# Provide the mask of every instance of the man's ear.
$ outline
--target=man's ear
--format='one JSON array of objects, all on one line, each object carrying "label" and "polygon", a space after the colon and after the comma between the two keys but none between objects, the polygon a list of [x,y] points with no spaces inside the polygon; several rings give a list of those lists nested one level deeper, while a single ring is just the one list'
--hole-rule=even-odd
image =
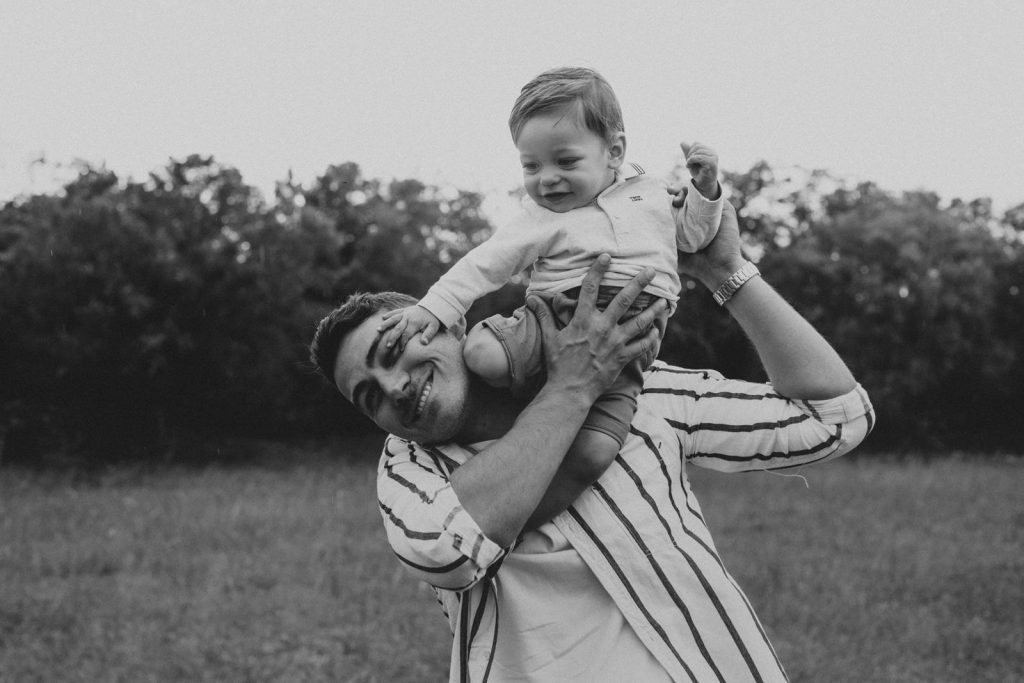
[{"label": "man's ear", "polygon": [[607,147],[609,156],[608,167],[614,169],[618,169],[624,162],[626,147],[626,138],[624,132],[616,132]]}]

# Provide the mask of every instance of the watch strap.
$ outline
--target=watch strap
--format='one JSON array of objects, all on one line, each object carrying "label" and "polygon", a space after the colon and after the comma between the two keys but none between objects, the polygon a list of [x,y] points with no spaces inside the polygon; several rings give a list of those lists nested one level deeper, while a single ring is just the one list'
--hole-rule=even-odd
[{"label": "watch strap", "polygon": [[713,298],[720,307],[730,300],[733,296],[747,281],[756,276],[760,275],[760,272],[754,263],[747,261],[743,265],[721,284],[717,290],[713,293]]}]

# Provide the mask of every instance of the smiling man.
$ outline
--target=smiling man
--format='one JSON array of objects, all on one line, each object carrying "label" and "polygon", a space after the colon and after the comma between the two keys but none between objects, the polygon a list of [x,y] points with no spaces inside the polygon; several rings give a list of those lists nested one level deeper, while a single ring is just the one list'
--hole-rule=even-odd
[{"label": "smiling man", "polygon": [[[377,329],[385,312],[390,309],[384,308],[372,314],[348,334],[341,342],[331,375],[342,394],[383,429],[413,441],[427,444],[455,439],[459,435],[467,421],[474,422],[465,409],[470,392],[470,376],[461,358],[461,340],[450,334],[440,336],[429,345],[416,344],[385,346]],[[392,302],[402,306],[409,298],[395,294],[364,298],[385,307]]]},{"label": "smiling man", "polygon": [[387,348],[378,329],[384,312],[408,305],[411,299],[395,293],[354,295],[321,322],[310,349],[315,363],[349,400],[389,433],[378,469],[378,500],[390,546],[412,574],[433,586],[453,629],[451,680],[540,681],[782,681],[786,676],[753,609],[720,560],[685,474],[689,463],[731,472],[788,467],[834,459],[858,445],[875,419],[868,398],[830,345],[765,282],[741,256],[735,211],[726,203],[718,236],[704,252],[680,257],[680,267],[704,283],[742,326],[761,356],[770,384],[729,380],[711,370],[687,370],[656,362],[647,371],[629,436],[613,460],[566,453],[592,404],[628,361],[656,353],[660,304],[621,324],[620,317],[654,274],[649,269],[625,286],[603,313],[595,305],[597,286],[609,260],[600,258],[584,280],[576,313],[569,325],[557,331],[550,308],[534,297],[529,303],[542,329],[548,381],[525,405],[475,379],[462,362],[462,340],[446,330],[424,345],[418,341]]}]

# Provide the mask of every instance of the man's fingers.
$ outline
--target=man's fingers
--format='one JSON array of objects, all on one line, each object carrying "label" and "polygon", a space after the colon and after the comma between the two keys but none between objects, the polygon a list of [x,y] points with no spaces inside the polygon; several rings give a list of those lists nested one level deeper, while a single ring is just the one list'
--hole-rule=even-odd
[{"label": "man's fingers", "polygon": [[623,348],[623,360],[630,361],[639,359],[644,368],[650,365],[657,357],[660,347],[660,336],[656,328],[652,327],[645,335],[632,341]]},{"label": "man's fingers", "polygon": [[562,292],[558,292],[551,298],[550,302],[554,310],[570,310],[576,305],[576,299]]},{"label": "man's fingers", "polygon": [[637,339],[646,335],[653,329],[659,335],[663,333],[662,326],[660,323],[667,304],[664,300],[659,299],[645,310],[621,324],[621,328],[629,339]]},{"label": "man's fingers", "polygon": [[655,273],[654,269],[650,267],[646,267],[625,286],[620,290],[609,304],[606,310],[612,317],[614,321],[618,321],[626,312],[636,298],[649,283],[653,280]]},{"label": "man's fingers", "polygon": [[540,297],[535,295],[527,296],[526,305],[534,314],[540,326],[544,338],[547,339],[558,331],[549,303]]},{"label": "man's fingers", "polygon": [[732,203],[729,201],[724,201],[722,204],[722,215],[720,227],[720,232],[724,226],[726,230],[738,232],[739,228],[738,218],[736,210]]},{"label": "man's fingers", "polygon": [[611,264],[611,257],[607,254],[602,254],[597,257],[583,280],[576,309],[586,315],[596,308],[597,297],[600,283]]}]

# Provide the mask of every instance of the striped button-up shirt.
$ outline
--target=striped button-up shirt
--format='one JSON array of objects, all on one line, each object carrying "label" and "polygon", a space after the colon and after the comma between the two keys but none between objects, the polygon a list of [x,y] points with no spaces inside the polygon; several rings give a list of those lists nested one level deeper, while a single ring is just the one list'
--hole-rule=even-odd
[{"label": "striped button-up shirt", "polygon": [[[387,439],[378,472],[379,503],[390,544],[402,563],[434,588],[454,631],[452,680],[482,680],[492,667],[495,650],[522,652],[521,631],[502,625],[503,578],[511,585],[531,585],[549,593],[544,602],[557,614],[559,602],[578,587],[527,576],[502,577],[505,572],[543,572],[544,563],[506,562],[533,535],[547,531],[564,538],[611,598],[602,609],[616,609],[672,681],[779,681],[787,678],[749,602],[723,565],[686,477],[687,463],[730,472],[790,468],[836,458],[854,448],[871,429],[875,415],[861,386],[838,398],[816,401],[793,401],[775,393],[771,385],[725,379],[714,371],[682,370],[657,361],[647,373],[628,439],[611,467],[566,510],[539,531],[529,532],[512,548],[501,548],[488,539],[461,505],[449,482],[450,473],[477,450],[454,445],[426,448],[393,436]],[[553,634],[573,629],[574,614],[565,614],[563,624],[549,624]],[[529,647],[545,647],[543,638]]]}]

